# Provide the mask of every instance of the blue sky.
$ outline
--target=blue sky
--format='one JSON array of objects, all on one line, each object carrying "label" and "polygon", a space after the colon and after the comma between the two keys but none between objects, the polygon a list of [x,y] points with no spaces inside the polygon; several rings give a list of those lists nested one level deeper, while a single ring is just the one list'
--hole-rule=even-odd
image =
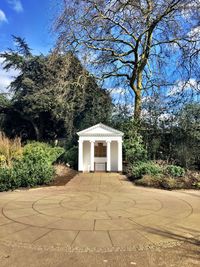
[{"label": "blue sky", "polygon": [[[56,36],[55,33],[52,33],[51,28],[57,10],[55,5],[60,1],[50,0],[0,0],[0,53],[10,48],[14,48],[14,44],[13,42],[12,35],[20,36],[25,39],[32,50],[33,54],[38,54],[40,53],[47,54],[54,44]],[[4,71],[1,64],[3,60],[0,57],[0,92],[6,92],[8,86],[12,80],[14,76],[16,76],[18,72],[16,70],[12,70],[8,72]],[[120,88],[113,87],[112,95],[115,99],[120,96],[119,100],[121,100]],[[174,73],[172,77],[177,78]],[[192,82],[194,85],[195,81],[193,78]],[[131,100],[132,103],[132,97]]]},{"label": "blue sky", "polygon": [[53,17],[55,13],[51,0],[0,0],[0,51],[5,51],[9,46],[9,48],[13,46],[11,35],[16,35],[25,38],[31,48],[33,48],[33,53],[42,53],[46,54],[52,47],[54,42],[53,34],[51,32],[51,28]]},{"label": "blue sky", "polygon": [[[14,44],[12,39],[12,35],[19,36],[25,39],[29,45],[33,50],[31,51],[35,54],[43,53],[44,54],[48,53],[51,48],[53,47],[55,39],[55,35],[51,31],[52,22],[55,15],[55,6],[53,6],[53,0],[0,0],[0,53],[10,48],[14,48]],[[6,72],[3,69],[1,64],[4,59],[0,59],[0,92],[3,91],[3,92],[7,91],[7,87],[10,83],[14,76],[17,75],[17,71],[13,70]]]}]

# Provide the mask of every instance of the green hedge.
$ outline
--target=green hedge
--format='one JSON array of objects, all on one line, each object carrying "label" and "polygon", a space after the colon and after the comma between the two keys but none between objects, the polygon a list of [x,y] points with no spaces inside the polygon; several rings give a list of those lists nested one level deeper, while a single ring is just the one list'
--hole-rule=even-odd
[{"label": "green hedge", "polygon": [[140,178],[144,175],[148,174],[149,175],[155,176],[162,173],[162,168],[154,163],[150,161],[148,162],[137,162],[134,166],[133,164],[130,170],[131,171],[131,175],[135,178]]},{"label": "green hedge", "polygon": [[33,142],[26,145],[23,150],[23,156],[25,160],[30,161],[33,163],[37,163],[39,162],[44,163],[51,164],[57,160],[60,155],[64,153],[64,149],[60,147],[52,147],[48,144],[39,142]]},{"label": "green hedge", "polygon": [[11,168],[3,167],[4,168],[0,168],[0,191],[6,191],[11,189],[12,190],[21,186],[21,179],[20,177],[16,177],[15,171]]},{"label": "green hedge", "polygon": [[54,163],[57,159],[64,151],[64,149],[59,147],[52,147],[47,144],[38,142],[34,142],[26,145],[23,149],[23,156],[21,160],[14,162],[12,168],[0,168],[0,191],[5,191],[10,189],[14,189],[20,187],[32,187],[38,185],[47,184],[51,182],[54,176],[54,169],[52,163]]}]

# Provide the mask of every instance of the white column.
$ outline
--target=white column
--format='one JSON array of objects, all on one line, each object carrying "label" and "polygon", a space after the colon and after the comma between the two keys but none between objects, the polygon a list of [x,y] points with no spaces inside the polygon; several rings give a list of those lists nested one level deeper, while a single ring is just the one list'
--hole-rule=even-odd
[{"label": "white column", "polygon": [[110,147],[111,141],[106,141],[107,145],[107,171],[110,172],[111,170],[111,159],[110,154],[111,156]]},{"label": "white column", "polygon": [[90,141],[90,171],[92,171],[93,173],[94,169],[94,141]]},{"label": "white column", "polygon": [[81,140],[77,141],[79,142],[79,146],[78,157],[78,169],[79,171],[83,171],[83,141]]},{"label": "white column", "polygon": [[122,172],[122,141],[118,141],[118,172]]}]

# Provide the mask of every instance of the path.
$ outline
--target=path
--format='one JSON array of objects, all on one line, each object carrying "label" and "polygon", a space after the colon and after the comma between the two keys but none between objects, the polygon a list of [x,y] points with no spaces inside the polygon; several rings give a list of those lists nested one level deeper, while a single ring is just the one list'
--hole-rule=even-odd
[{"label": "path", "polygon": [[174,192],[144,188],[134,186],[121,175],[117,174],[96,173],[94,174],[80,174],[74,177],[66,186],[54,187],[49,187],[11,192],[6,192],[0,193],[0,206],[2,210],[0,217],[0,244],[10,246],[39,249],[46,251],[85,252],[113,252],[120,251],[125,252],[150,250],[158,247],[163,248],[178,246],[185,242],[192,244],[197,244],[200,236],[200,192],[196,191],[184,191]]}]

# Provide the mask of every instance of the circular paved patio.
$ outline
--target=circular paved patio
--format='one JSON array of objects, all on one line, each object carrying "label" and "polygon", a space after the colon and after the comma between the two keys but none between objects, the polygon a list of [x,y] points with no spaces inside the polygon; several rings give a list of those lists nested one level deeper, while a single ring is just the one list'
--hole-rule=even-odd
[{"label": "circular paved patio", "polygon": [[171,245],[178,242],[187,241],[192,242],[199,239],[200,233],[200,209],[199,202],[200,194],[196,191],[187,191],[173,192],[136,187],[126,180],[124,176],[117,174],[96,173],[94,174],[80,174],[73,178],[66,186],[58,187],[49,187],[11,192],[0,193],[0,206],[2,211],[0,217],[0,241],[12,244],[27,244],[34,247],[41,246],[45,248],[54,246],[71,250],[110,250],[115,249],[130,250],[136,248],[148,248],[152,246],[163,245]]}]

